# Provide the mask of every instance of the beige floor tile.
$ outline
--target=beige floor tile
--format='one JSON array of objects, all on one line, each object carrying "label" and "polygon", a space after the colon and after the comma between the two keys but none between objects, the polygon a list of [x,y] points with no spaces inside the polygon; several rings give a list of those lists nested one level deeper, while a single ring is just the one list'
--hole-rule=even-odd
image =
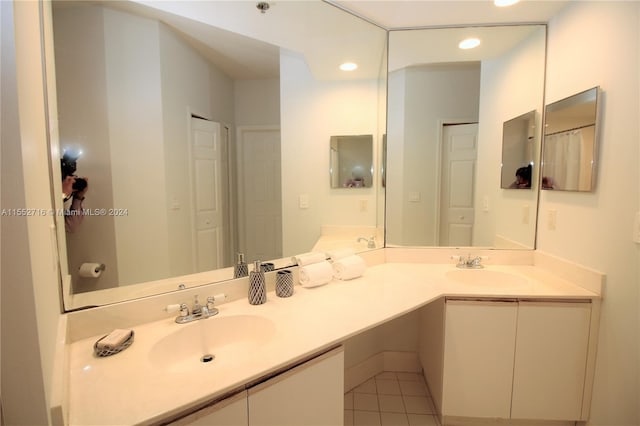
[{"label": "beige floor tile", "polygon": [[345,410],[344,413],[344,426],[353,426],[354,424],[354,411],[352,410]]},{"label": "beige floor tile", "polygon": [[378,398],[376,394],[368,394],[354,393],[354,402],[353,406],[354,410],[369,411],[379,411]]},{"label": "beige floor tile", "polygon": [[381,426],[409,426],[407,415],[404,413],[389,413],[384,412],[380,413],[381,419]]},{"label": "beige floor tile", "polygon": [[354,426],[381,426],[380,413],[376,412],[362,411],[357,411],[357,409],[354,413]]},{"label": "beige floor tile", "polygon": [[403,400],[405,405],[406,411],[409,414],[433,414],[433,407],[430,399],[426,397],[422,396],[403,396]]},{"label": "beige floor tile", "polygon": [[355,393],[363,393],[376,394],[377,392],[376,387],[376,383],[374,379],[370,379],[354,388],[353,391]]},{"label": "beige floor tile", "polygon": [[405,409],[403,401],[401,396],[397,395],[378,395],[379,404],[381,412],[405,413]]},{"label": "beige floor tile", "polygon": [[377,393],[380,395],[401,395],[401,389],[398,380],[388,380],[376,379]]},{"label": "beige floor tile", "polygon": [[347,410],[353,410],[353,392],[350,392],[344,395],[344,409]]},{"label": "beige floor tile", "polygon": [[415,381],[400,381],[399,384],[401,391],[402,395],[415,396],[427,396],[428,394],[427,388],[425,382]]},{"label": "beige floor tile", "polygon": [[410,426],[440,426],[435,416],[431,415],[419,414],[407,414],[409,423]]},{"label": "beige floor tile", "polygon": [[380,380],[397,380],[397,377],[395,372],[393,372],[385,371],[375,376],[375,379]]},{"label": "beige floor tile", "polygon": [[396,372],[396,374],[398,378],[398,380],[407,381],[424,381],[423,376],[419,373],[400,372]]}]

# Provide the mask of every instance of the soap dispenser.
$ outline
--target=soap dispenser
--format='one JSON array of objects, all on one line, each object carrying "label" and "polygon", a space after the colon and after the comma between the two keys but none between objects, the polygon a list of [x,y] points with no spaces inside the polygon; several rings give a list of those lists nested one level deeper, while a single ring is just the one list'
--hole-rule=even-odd
[{"label": "soap dispenser", "polygon": [[249,275],[248,266],[244,259],[244,254],[242,253],[237,253],[237,262],[234,266],[234,278],[238,278],[245,277]]},{"label": "soap dispenser", "polygon": [[249,288],[248,299],[249,303],[253,305],[257,305],[266,303],[266,288],[265,277],[264,273],[261,269],[261,261],[254,261],[254,270],[250,272],[249,277]]}]

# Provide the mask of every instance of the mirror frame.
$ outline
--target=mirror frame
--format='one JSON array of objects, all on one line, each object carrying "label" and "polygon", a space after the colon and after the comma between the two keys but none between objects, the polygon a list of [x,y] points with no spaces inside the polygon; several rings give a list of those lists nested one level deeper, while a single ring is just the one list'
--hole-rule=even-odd
[{"label": "mirror frame", "polygon": [[[541,174],[541,190],[549,190],[569,192],[594,192],[596,184],[599,144],[599,139],[601,99],[601,90],[599,85],[549,104],[545,106],[545,120],[544,129]],[[550,149],[549,138],[560,134],[579,131],[593,126],[593,140],[591,145],[588,169],[589,176],[587,180],[579,181],[576,189],[559,188],[554,186],[557,182],[553,179],[549,181],[548,173],[544,173],[546,165],[548,168],[547,153]],[[553,126],[548,134],[546,129],[550,127],[549,118],[556,113],[568,112],[572,107],[587,105],[593,102],[593,118],[585,121],[580,117],[568,117],[575,120],[568,128],[561,126],[557,129]],[[581,163],[576,177],[580,180],[580,174],[584,169]],[[562,169],[567,169],[566,165]]]}]

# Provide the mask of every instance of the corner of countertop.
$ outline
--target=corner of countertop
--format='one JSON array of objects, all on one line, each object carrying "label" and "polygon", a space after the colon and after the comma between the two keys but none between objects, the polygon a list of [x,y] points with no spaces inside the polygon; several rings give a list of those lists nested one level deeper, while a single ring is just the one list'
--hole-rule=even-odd
[{"label": "corner of countertop", "polygon": [[544,269],[563,279],[570,281],[581,287],[598,295],[601,296],[606,279],[606,274],[588,267],[550,254],[539,250],[534,250],[534,266]]}]

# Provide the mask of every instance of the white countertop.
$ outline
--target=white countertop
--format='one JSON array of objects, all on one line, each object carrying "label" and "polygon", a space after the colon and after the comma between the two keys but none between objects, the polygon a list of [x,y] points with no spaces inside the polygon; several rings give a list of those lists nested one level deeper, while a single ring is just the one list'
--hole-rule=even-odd
[{"label": "white countertop", "polygon": [[111,425],[150,423],[225,394],[245,384],[373,327],[403,315],[443,296],[500,297],[558,299],[595,299],[599,295],[533,266],[489,266],[484,270],[510,273],[527,281],[515,286],[502,286],[464,284],[447,278],[445,273],[457,269],[452,264],[385,263],[368,268],[363,277],[349,281],[333,281],[325,286],[309,289],[296,286],[293,297],[282,299],[269,292],[266,305],[252,306],[244,299],[220,305],[218,316],[205,320],[212,321],[228,316],[249,315],[264,317],[275,325],[275,333],[254,353],[243,353],[231,360],[219,360],[206,364],[194,361],[193,368],[173,372],[154,368],[149,358],[153,344],[178,328],[192,326],[201,321],[185,325],[177,325],[172,317],[134,327],[135,341],[131,347],[111,357],[99,358],[93,356],[93,344],[101,335],[75,341],[69,345],[68,411],[70,425],[106,424]]}]

